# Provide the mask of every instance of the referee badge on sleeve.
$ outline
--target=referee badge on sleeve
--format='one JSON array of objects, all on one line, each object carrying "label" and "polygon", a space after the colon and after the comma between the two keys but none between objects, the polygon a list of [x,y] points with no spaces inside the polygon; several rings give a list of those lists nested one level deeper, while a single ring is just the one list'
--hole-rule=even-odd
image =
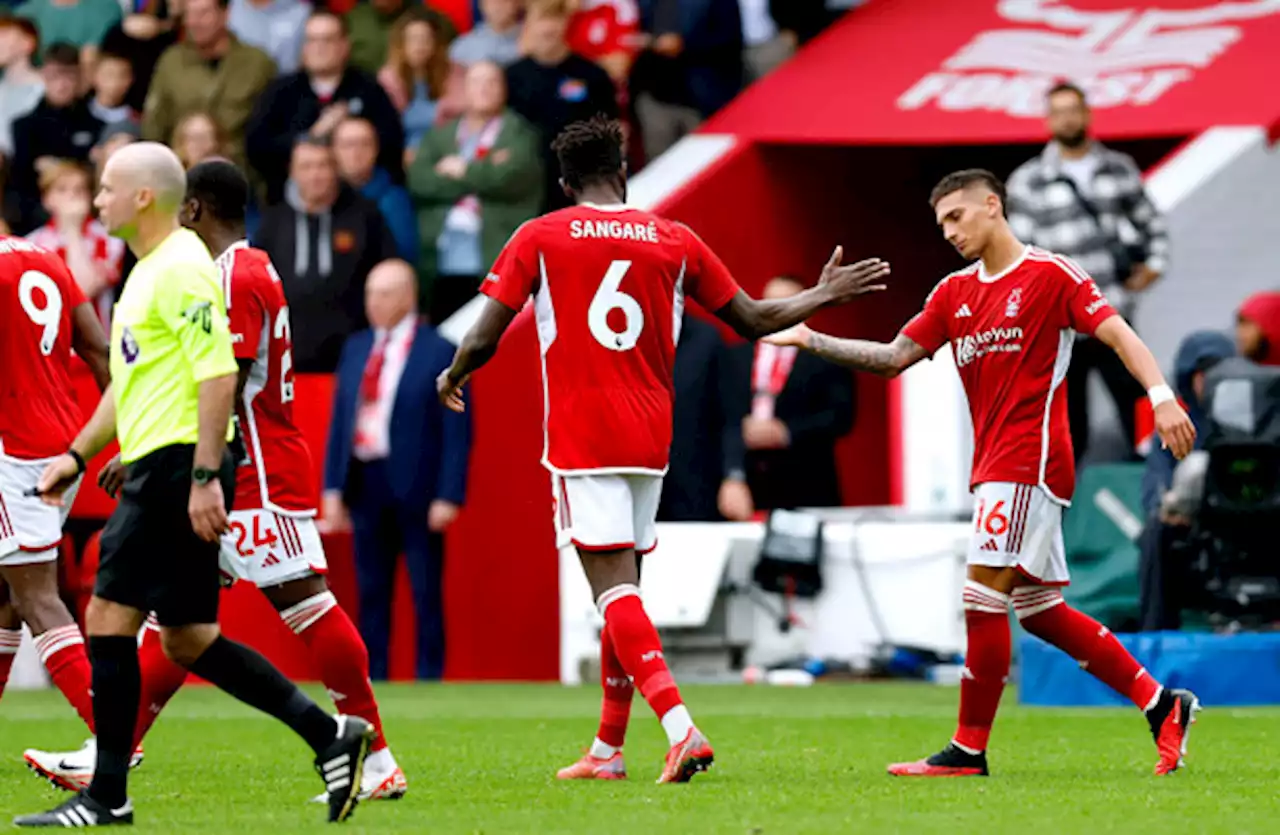
[{"label": "referee badge on sleeve", "polygon": [[120,343],[121,354],[127,364],[133,364],[138,358],[140,354],[140,349],[138,344],[131,331],[128,327],[123,327],[121,335],[121,345]]}]

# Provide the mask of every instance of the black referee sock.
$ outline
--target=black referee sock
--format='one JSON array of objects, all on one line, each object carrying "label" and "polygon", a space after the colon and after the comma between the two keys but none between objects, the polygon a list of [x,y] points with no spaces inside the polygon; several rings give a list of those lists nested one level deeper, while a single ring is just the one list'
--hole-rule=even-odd
[{"label": "black referee sock", "polygon": [[256,651],[220,635],[188,669],[237,699],[282,721],[297,733],[318,753],[324,751],[337,737],[337,722]]},{"label": "black referee sock", "polygon": [[132,753],[136,718],[139,710],[141,683],[137,638],[132,636],[90,636],[88,640],[92,667],[93,709],[97,741],[97,755],[95,772],[88,793],[92,798],[112,809],[118,809],[127,802],[127,782],[129,763]]}]

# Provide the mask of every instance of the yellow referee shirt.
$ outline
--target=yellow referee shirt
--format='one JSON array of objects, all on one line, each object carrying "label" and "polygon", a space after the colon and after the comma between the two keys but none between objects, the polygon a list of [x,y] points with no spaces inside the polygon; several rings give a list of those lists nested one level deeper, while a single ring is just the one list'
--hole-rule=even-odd
[{"label": "yellow referee shirt", "polygon": [[[122,461],[129,464],[160,448],[173,445],[195,445],[198,439],[198,388],[201,381],[237,372],[219,273],[207,248],[194,232],[180,228],[134,266],[113,314],[110,359],[112,386],[116,407],[116,426]],[[228,424],[227,441],[233,437],[233,426]]]}]

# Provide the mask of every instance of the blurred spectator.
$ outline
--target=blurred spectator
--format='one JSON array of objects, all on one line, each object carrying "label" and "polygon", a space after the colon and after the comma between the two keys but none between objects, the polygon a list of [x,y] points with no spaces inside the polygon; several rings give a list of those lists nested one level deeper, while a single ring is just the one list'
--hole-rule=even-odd
[{"label": "blurred spectator", "polygon": [[188,170],[200,162],[226,154],[226,141],[219,127],[211,115],[203,111],[196,111],[188,114],[180,120],[169,143],[183,165]]},{"label": "blurred spectator", "polygon": [[769,12],[785,40],[791,45],[792,49],[805,44],[820,33],[851,8],[860,4],[863,0],[768,0]]},{"label": "blurred spectator", "polygon": [[636,0],[576,0],[575,9],[571,17],[566,37],[570,50],[600,65],[619,86],[625,85],[636,57],[645,43],[640,28],[639,6]]},{"label": "blurred spectator", "polygon": [[389,43],[393,36],[393,29],[409,14],[432,21],[435,32],[439,33],[441,45],[447,44],[456,36],[456,31],[447,16],[409,0],[366,0],[354,7],[346,16],[351,42],[351,65],[370,74],[377,74],[388,61]]},{"label": "blurred spectator", "polygon": [[32,22],[19,18],[0,18],[0,66],[3,70],[3,78],[0,82],[0,153],[9,158],[13,152],[12,126],[14,121],[34,109],[44,95],[44,82],[40,72],[33,67],[32,60],[39,47],[39,35]]},{"label": "blurred spectator", "polygon": [[304,25],[313,8],[303,0],[230,0],[228,19],[228,27],[241,43],[258,48],[270,57],[281,75],[298,70],[303,40]]},{"label": "blurred spectator", "polygon": [[[747,478],[757,509],[839,506],[841,499],[835,452],[836,441],[850,431],[854,417],[853,376],[845,369],[807,353],[760,343],[739,346],[731,351],[732,373],[737,392],[732,402],[739,404],[743,439],[746,449]],[[801,291],[802,286],[791,278],[773,278],[764,289],[764,299],[788,298]]]},{"label": "blurred spectator", "polygon": [[61,256],[86,297],[94,303],[105,326],[109,327],[111,309],[114,303],[113,288],[121,278],[125,246],[122,240],[108,235],[106,228],[92,216],[92,175],[87,166],[79,162],[57,160],[43,167],[39,179],[43,207],[51,220],[26,236],[32,242]]},{"label": "blurred spectator", "polygon": [[[1139,574],[1141,631],[1156,631],[1180,628],[1182,571],[1168,561],[1175,542],[1184,537],[1191,520],[1176,510],[1176,504],[1169,495],[1178,463],[1168,449],[1154,448],[1148,456],[1142,483],[1142,497],[1145,525],[1138,543],[1140,551]],[[1216,332],[1197,332],[1186,337],[1179,347],[1175,361],[1175,382],[1178,395],[1197,430],[1195,449],[1203,448],[1205,377],[1209,370],[1223,360],[1235,355],[1235,347],[1226,335]]]},{"label": "blurred spectator", "polygon": [[1280,292],[1262,292],[1249,297],[1238,310],[1236,333],[1236,343],[1239,354],[1261,365],[1280,366]]},{"label": "blurred spectator", "polygon": [[41,206],[37,166],[41,159],[87,161],[92,147],[104,124],[91,113],[87,103],[79,97],[80,79],[80,51],[72,44],[54,43],[46,51],[42,71],[45,87],[44,96],[30,113],[16,120],[13,125],[14,152],[10,169],[9,187],[13,193],[18,216],[15,230],[21,233],[30,231],[48,219]]},{"label": "blurred spectator", "polygon": [[472,65],[484,61],[493,62],[505,67],[521,58],[521,29],[520,20],[522,0],[479,0],[481,20],[472,30],[456,39],[451,45],[449,51],[450,60],[464,70]]},{"label": "blurred spectator", "polygon": [[[90,158],[94,167],[94,191],[96,192],[106,160],[118,149],[141,139],[140,128],[136,122],[120,122],[105,126],[90,153]],[[117,301],[137,260],[131,249],[125,246],[120,271],[120,278],[114,288],[113,297]]]},{"label": "blurred spectator", "polygon": [[769,10],[770,0],[739,0],[745,50],[743,55],[747,82],[751,83],[770,73],[793,55],[796,49],[797,39],[794,34],[781,32]]},{"label": "blurred spectator", "polygon": [[443,31],[434,15],[418,10],[413,10],[401,16],[391,31],[386,65],[379,70],[377,78],[395,107],[400,111],[405,135],[406,164],[411,160],[422,138],[437,122],[437,105],[445,94],[449,73],[449,66]]},{"label": "blurred spectator", "polygon": [[669,476],[664,480],[658,518],[662,521],[747,521],[755,510],[745,474],[745,449],[739,417],[744,410],[733,399],[741,396],[730,374],[726,347],[715,327],[685,312],[676,349],[674,372],[675,395]]},{"label": "blurred spectator", "polygon": [[394,238],[398,256],[411,264],[416,264],[419,256],[417,223],[413,205],[405,188],[392,182],[388,173],[376,166],[379,149],[378,137],[372,124],[363,118],[349,117],[338,124],[333,133],[333,149],[339,175],[344,182],[378,207],[384,222]]},{"label": "blurred spectator", "polygon": [[366,325],[363,304],[365,279],[374,265],[395,255],[395,244],[376,207],[340,181],[327,140],[303,136],[293,150],[285,201],[265,211],[253,243],[268,252],[281,278],[290,306],[293,328],[293,361],[296,372],[333,372],[346,337]]},{"label": "blurred spectator", "polygon": [[67,43],[82,51],[84,63],[92,69],[98,48],[107,32],[122,18],[121,4],[116,0],[28,0],[15,9],[15,16],[31,20],[36,26],[44,43]]},{"label": "blurred spectator", "polygon": [[632,80],[632,94],[647,158],[653,159],[730,101],[741,90],[743,79],[743,25],[737,0],[646,0],[642,5],[646,27],[653,36],[651,46],[637,61]]},{"label": "blurred spectator", "polygon": [[[1021,240],[1073,258],[1089,273],[1118,312],[1131,320],[1138,295],[1146,291],[1166,269],[1169,246],[1164,220],[1147,196],[1138,166],[1130,156],[1103,146],[1090,137],[1091,113],[1081,88],[1063,82],[1047,93],[1047,125],[1052,137],[1040,155],[1021,165],[1008,179],[1008,212],[1010,225]],[[1145,394],[1116,353],[1097,339],[1077,339],[1067,377],[1067,399],[1075,456],[1080,461],[1088,450],[1090,432],[1088,378],[1097,369],[1115,402],[1127,449],[1131,450],[1135,432],[1135,404]]]},{"label": "blurred spectator", "polygon": [[417,677],[429,681],[442,677],[445,655],[442,585],[443,536],[457,516],[465,498],[471,430],[469,414],[457,414],[442,406],[436,396],[435,377],[452,363],[453,347],[417,317],[416,279],[410,265],[399,260],[379,264],[370,275],[365,292],[367,317],[372,329],[356,333],[344,344],[337,374],[324,477],[324,521],[331,527],[345,527],[348,518],[353,529],[361,631],[369,651],[371,679],[387,678],[391,609],[396,568],[401,552],[406,556],[416,613]]},{"label": "blurred spectator", "polygon": [[537,132],[516,114],[506,109],[505,81],[502,69],[491,61],[474,64],[466,75],[467,113],[427,134],[408,173],[408,186],[417,208],[421,243],[419,273],[428,292],[427,307],[432,322],[439,325],[476,293],[480,282],[510,236],[524,222],[536,215],[542,202],[543,181]]},{"label": "blurred spectator", "polygon": [[550,145],[560,131],[571,122],[589,119],[598,114],[617,116],[616,90],[607,73],[597,65],[571,52],[566,39],[569,15],[568,0],[531,0],[526,15],[524,41],[529,56],[507,67],[510,107],[541,131],[540,145],[544,168],[544,208],[551,210],[565,207],[571,202],[559,186],[559,167]]},{"label": "blurred spectator", "polygon": [[397,182],[401,181],[403,169],[403,133],[400,116],[374,77],[348,66],[350,47],[345,19],[327,11],[314,11],[306,23],[301,71],[281,77],[271,84],[258,101],[248,127],[248,152],[251,163],[266,184],[268,205],[280,201],[294,141],[301,134],[327,141],[338,123],[349,116],[359,116],[373,123],[380,138],[379,164]]},{"label": "blurred spectator", "polygon": [[128,95],[128,102],[136,111],[143,112],[151,80],[158,62],[165,51],[178,40],[177,3],[172,6],[165,0],[146,0],[141,4],[144,8],[127,15],[107,32],[101,44],[102,51],[127,56],[132,64],[134,80]]},{"label": "blurred spectator", "polygon": [[259,49],[241,43],[227,28],[227,0],[186,0],[182,21],[183,41],[169,48],[160,58],[146,103],[143,121],[143,136],[163,143],[171,138],[179,122],[190,112],[205,111],[214,118],[227,141],[226,155],[238,164],[245,164],[245,131],[252,109],[275,75],[275,66],[269,57]]},{"label": "blurred spectator", "polygon": [[139,115],[130,105],[127,99],[128,93],[133,83],[133,69],[128,57],[103,50],[99,55],[93,71],[92,82],[93,94],[89,102],[90,112],[105,124],[113,124],[126,121],[136,121]]}]

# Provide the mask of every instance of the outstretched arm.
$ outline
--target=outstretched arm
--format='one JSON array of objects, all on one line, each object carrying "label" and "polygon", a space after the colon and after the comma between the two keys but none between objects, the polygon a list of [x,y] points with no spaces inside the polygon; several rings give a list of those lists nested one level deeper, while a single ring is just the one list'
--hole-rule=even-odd
[{"label": "outstretched arm", "polygon": [[798,347],[837,364],[857,370],[873,373],[891,379],[930,355],[925,349],[903,334],[898,334],[892,342],[886,343],[855,339],[844,339],[815,332],[803,324],[765,340],[774,344]]},{"label": "outstretched arm", "polygon": [[1177,459],[1183,459],[1194,447],[1195,427],[1176,399],[1151,351],[1120,315],[1112,315],[1096,327],[1094,335],[1116,352],[1130,373],[1146,390],[1154,408],[1156,428],[1164,447],[1170,450]]},{"label": "outstretched arm", "polygon": [[487,298],[479,318],[466,335],[456,351],[452,365],[441,374],[437,381],[438,394],[442,403],[454,411],[461,412],[465,408],[461,389],[472,373],[485,365],[495,354],[502,336],[518,312],[493,298]]}]

